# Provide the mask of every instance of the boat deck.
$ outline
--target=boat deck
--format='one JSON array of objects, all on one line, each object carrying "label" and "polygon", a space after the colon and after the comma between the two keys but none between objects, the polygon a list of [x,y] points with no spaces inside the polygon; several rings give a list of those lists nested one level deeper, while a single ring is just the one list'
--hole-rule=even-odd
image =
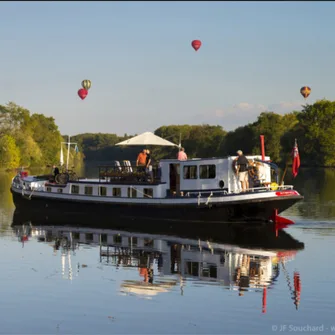
[{"label": "boat deck", "polygon": [[[158,180],[153,181],[147,180],[129,180],[115,179],[113,180],[93,178],[80,178],[79,180],[73,181],[69,181],[69,183],[82,184],[93,184],[91,185],[99,184],[103,184],[124,185],[151,185],[155,186],[159,185],[166,184],[166,182],[162,182]],[[48,182],[47,181],[46,186],[57,187],[64,187],[68,184],[59,184],[55,182]]]}]

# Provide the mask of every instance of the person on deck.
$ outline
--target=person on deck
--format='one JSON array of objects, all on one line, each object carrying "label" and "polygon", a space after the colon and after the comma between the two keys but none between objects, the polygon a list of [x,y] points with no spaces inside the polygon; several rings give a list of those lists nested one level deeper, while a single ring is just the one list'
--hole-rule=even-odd
[{"label": "person on deck", "polygon": [[181,147],[177,155],[177,159],[180,160],[186,160],[188,159],[187,157],[187,153],[186,155],[185,151],[183,147]]},{"label": "person on deck", "polygon": [[153,182],[153,171],[151,163],[151,157],[150,150],[147,149],[146,152],[146,172],[150,177],[151,182]]},{"label": "person on deck", "polygon": [[55,181],[56,176],[59,174],[60,174],[59,168],[55,165],[53,165],[53,176]]},{"label": "person on deck", "polygon": [[235,160],[236,166],[237,164],[237,169],[236,173],[241,184],[242,190],[242,192],[246,192],[249,188],[249,182],[248,177],[249,179],[248,172],[248,161],[246,157],[244,156],[242,151],[240,150],[237,151],[238,156]]},{"label": "person on deck", "polygon": [[145,171],[146,163],[147,158],[146,149],[143,149],[142,152],[140,152],[137,158],[136,162],[136,166],[141,167],[137,170],[141,171]]},{"label": "person on deck", "polygon": [[145,164],[147,169],[148,169],[150,164],[151,164],[151,157],[150,150],[147,149],[146,152],[146,164]]}]

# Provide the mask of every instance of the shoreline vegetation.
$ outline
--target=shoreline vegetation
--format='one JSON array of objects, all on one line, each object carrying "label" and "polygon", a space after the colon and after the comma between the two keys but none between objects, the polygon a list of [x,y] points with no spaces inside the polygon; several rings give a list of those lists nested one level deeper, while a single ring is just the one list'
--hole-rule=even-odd
[{"label": "shoreline vegetation", "polygon": [[[265,141],[265,154],[281,167],[290,166],[292,162],[291,153],[295,139],[297,139],[301,162],[301,167],[335,168],[335,102],[323,99],[311,104],[302,105],[302,111],[295,111],[282,115],[271,111],[263,112],[259,115],[256,121],[227,132],[219,125],[176,125],[162,126],[155,130],[155,134],[177,144],[181,135],[181,142],[189,158],[235,156],[238,148],[248,155],[260,155],[260,142],[259,135],[264,135]],[[0,170],[12,171],[20,167],[31,168],[46,167],[55,164],[59,165],[61,142],[67,142],[68,135],[61,135],[53,117],[47,117],[42,114],[34,114],[13,102],[0,106]],[[126,160],[135,161],[141,147],[116,147],[115,144],[138,134],[120,136],[109,133],[83,133],[71,137],[71,141],[77,142],[79,151],[72,147],[70,151],[70,158],[69,167],[78,166],[95,161],[104,162],[116,160]],[[176,157],[177,148],[157,147],[151,147],[152,157],[156,160],[164,158]],[[67,149],[65,145],[63,149],[65,160]]]}]

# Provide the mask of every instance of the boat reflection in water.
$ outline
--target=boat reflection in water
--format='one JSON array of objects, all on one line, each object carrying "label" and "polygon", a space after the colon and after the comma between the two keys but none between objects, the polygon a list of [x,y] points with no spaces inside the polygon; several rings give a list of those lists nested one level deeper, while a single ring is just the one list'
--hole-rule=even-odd
[{"label": "boat reflection in water", "polygon": [[[104,266],[110,265],[124,268],[135,267],[138,271],[138,280],[123,280],[119,292],[126,294],[150,297],[179,286],[182,295],[187,289],[185,282],[220,285],[237,292],[240,296],[251,290],[262,292],[263,312],[265,311],[268,288],[273,287],[282,269],[296,307],[300,300],[300,277],[298,272],[290,275],[286,269],[285,263],[294,259],[296,253],[304,248],[304,244],[296,240],[283,230],[275,231],[275,227],[267,225],[235,224],[212,227],[202,224],[187,229],[175,222],[167,227],[161,226],[159,222],[148,224],[143,222],[132,229],[120,228],[120,224],[109,220],[108,224],[98,224],[98,219],[90,224],[82,218],[86,225],[80,226],[80,221],[53,221],[46,219],[22,221],[22,215],[15,214],[12,226],[21,243],[25,243],[33,237],[41,242],[52,243],[55,252],[60,251],[62,255],[62,270],[64,278],[73,279],[74,268],[71,263],[71,253],[78,252],[84,246],[96,247],[100,253],[100,263]],[[65,276],[66,263],[68,263],[68,276]],[[78,275],[80,265],[76,270]]]}]

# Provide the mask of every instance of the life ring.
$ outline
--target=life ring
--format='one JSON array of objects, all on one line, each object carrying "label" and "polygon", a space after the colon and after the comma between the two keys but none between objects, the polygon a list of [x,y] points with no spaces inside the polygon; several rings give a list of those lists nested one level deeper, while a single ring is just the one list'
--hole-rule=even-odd
[{"label": "life ring", "polygon": [[274,191],[278,189],[279,185],[275,182],[272,182],[270,185],[270,189]]}]

